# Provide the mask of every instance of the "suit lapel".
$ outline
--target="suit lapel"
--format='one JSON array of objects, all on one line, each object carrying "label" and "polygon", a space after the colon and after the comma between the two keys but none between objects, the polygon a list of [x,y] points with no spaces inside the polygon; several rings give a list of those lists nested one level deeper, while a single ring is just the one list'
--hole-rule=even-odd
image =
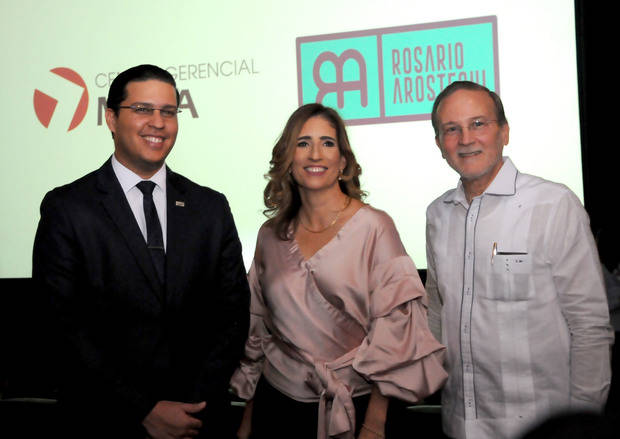
[{"label": "suit lapel", "polygon": [[182,292],[183,288],[183,280],[187,278],[183,273],[183,270],[186,265],[183,260],[187,253],[184,248],[184,243],[188,242],[189,231],[192,230],[190,216],[191,206],[186,207],[187,200],[186,199],[187,193],[185,185],[178,175],[167,168],[166,196],[167,198],[167,239],[166,264],[167,294],[169,298],[176,296],[178,292]]},{"label": "suit lapel", "polygon": [[97,185],[102,194],[102,205],[116,225],[120,234],[124,239],[149,283],[159,299],[163,301],[164,297],[164,292],[162,286],[159,281],[150,254],[135,218],[120,184],[114,173],[110,159],[98,170],[98,176]]}]

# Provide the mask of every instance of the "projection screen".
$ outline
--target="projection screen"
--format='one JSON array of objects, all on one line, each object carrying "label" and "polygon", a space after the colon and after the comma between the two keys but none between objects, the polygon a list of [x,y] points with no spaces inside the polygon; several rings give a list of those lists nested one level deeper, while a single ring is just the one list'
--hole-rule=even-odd
[{"label": "projection screen", "polygon": [[368,203],[391,214],[407,250],[419,268],[425,268],[425,211],[428,203],[457,184],[458,175],[447,166],[435,144],[429,114],[435,95],[451,81],[466,78],[482,83],[501,94],[511,128],[510,143],[505,150],[520,170],[568,185],[583,201],[577,79],[574,2],[569,0],[486,1],[349,0],[293,2],[287,0],[210,2],[198,1],[169,2],[148,0],[93,2],[61,0],[45,1],[2,2],[3,104],[0,112],[5,134],[0,189],[3,208],[1,219],[0,278],[30,277],[31,255],[41,199],[48,190],[76,179],[100,166],[113,153],[113,143],[103,117],[109,84],[118,72],[140,63],[153,63],[173,73],[182,97],[178,140],[167,162],[173,170],[225,194],[230,202],[243,246],[245,264],[249,267],[259,226],[264,222],[262,196],[271,150],[291,112],[302,103],[318,100],[339,110],[348,123],[349,137],[363,171],[361,181]]}]

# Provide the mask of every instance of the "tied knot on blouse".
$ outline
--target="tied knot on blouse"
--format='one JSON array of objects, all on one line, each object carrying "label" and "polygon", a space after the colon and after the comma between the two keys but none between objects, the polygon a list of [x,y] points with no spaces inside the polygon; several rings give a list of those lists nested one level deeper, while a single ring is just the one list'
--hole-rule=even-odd
[{"label": "tied knot on blouse", "polygon": [[[352,399],[352,390],[336,377],[334,371],[329,367],[327,363],[314,361],[314,373],[308,373],[306,381],[309,387],[319,395],[318,432],[318,439],[325,439],[329,437],[346,434],[341,438],[352,438],[355,430],[355,410]],[[353,355],[349,355],[348,363],[352,362]]]}]

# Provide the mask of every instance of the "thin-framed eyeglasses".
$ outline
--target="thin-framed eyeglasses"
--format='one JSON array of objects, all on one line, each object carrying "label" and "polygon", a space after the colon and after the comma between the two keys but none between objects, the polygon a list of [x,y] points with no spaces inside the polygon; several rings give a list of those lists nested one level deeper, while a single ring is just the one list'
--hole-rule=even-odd
[{"label": "thin-framed eyeglasses", "polygon": [[[478,118],[473,120],[468,124],[466,125],[469,132],[482,134],[486,132],[492,123],[497,123],[497,120],[493,120]],[[460,125],[451,123],[444,125],[441,129],[441,133],[444,138],[450,138],[460,136],[463,134],[463,127]]]},{"label": "thin-framed eyeglasses", "polygon": [[170,107],[157,108],[143,105],[130,105],[128,106],[119,106],[119,108],[131,109],[135,114],[143,116],[152,116],[155,110],[159,110],[161,117],[171,119],[177,117],[177,114],[181,112],[178,108]]}]

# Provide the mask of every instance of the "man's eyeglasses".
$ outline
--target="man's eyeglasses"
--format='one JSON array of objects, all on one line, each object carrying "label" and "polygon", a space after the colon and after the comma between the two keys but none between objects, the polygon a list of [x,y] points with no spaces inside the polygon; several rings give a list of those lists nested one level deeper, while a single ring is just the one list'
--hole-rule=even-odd
[{"label": "man's eyeglasses", "polygon": [[119,108],[131,109],[135,114],[143,116],[152,116],[157,109],[163,118],[176,118],[177,114],[181,112],[178,108],[168,107],[160,108],[156,108],[148,106],[140,105],[132,105],[128,106],[119,106]]},{"label": "man's eyeglasses", "polygon": [[[479,118],[481,119],[475,119],[466,125],[469,132],[482,134],[486,132],[492,123],[497,123],[497,120],[490,120]],[[443,137],[452,138],[452,137],[461,136],[463,133],[463,128],[461,125],[453,124],[447,124],[441,128],[441,133]]]}]

